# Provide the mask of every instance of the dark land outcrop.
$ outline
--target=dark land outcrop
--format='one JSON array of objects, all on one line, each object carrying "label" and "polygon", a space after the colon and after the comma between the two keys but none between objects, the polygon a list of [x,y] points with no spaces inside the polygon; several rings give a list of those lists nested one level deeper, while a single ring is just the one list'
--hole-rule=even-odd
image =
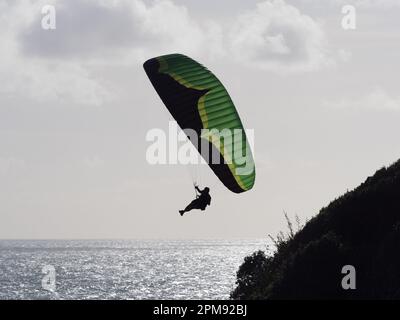
[{"label": "dark land outcrop", "polygon": [[[237,273],[237,285],[231,294],[231,299],[400,299],[400,161],[389,167],[380,169],[357,188],[345,194],[332,202],[309,221],[296,233],[290,233],[284,238],[278,238],[276,251],[269,257],[262,250],[246,258]],[[356,290],[344,290],[341,283],[344,276],[341,271],[344,265],[353,265],[356,271]]]}]

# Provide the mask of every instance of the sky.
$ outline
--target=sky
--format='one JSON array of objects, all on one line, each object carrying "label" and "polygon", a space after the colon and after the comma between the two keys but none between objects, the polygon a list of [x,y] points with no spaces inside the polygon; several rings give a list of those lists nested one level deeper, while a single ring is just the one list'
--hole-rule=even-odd
[{"label": "sky", "polygon": [[[0,238],[29,239],[60,239],[115,238],[119,239],[262,238],[285,229],[284,211],[292,218],[296,215],[304,222],[337,197],[356,187],[379,168],[389,165],[400,158],[400,98],[398,79],[400,44],[400,2],[396,0],[262,0],[258,1],[240,0],[201,1],[189,0],[130,0],[96,1],[92,0],[26,1],[0,0],[0,154]],[[195,197],[189,170],[183,165],[150,165],[146,160],[146,150],[152,144],[144,138],[153,127],[167,130],[171,117],[152,87],[142,67],[143,62],[152,57],[175,52],[188,55],[211,69],[228,89],[246,128],[254,130],[254,151],[257,177],[253,190],[238,195],[228,191],[207,167],[201,166],[202,185],[211,187],[212,203],[205,213],[195,211],[180,218],[179,211]],[[56,29],[42,29],[42,7],[51,4],[56,10]],[[353,5],[356,11],[356,29],[343,29],[343,5]]]}]

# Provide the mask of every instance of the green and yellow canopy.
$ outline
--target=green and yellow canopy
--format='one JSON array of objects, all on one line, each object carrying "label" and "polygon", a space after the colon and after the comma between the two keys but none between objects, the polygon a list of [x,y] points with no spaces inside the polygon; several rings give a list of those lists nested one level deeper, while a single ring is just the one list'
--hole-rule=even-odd
[{"label": "green and yellow canopy", "polygon": [[[165,105],[182,129],[191,129],[197,132],[200,140],[207,140],[211,149],[218,152],[222,160],[220,163],[214,163],[209,159],[205,159],[216,175],[229,190],[238,193],[249,190],[253,187],[255,180],[255,168],[253,159],[242,123],[234,105],[226,89],[216,76],[201,64],[186,56],[179,54],[171,54],[150,59],[144,63],[144,68],[152,84]],[[205,135],[203,129],[208,129],[212,132],[233,132],[231,141],[224,139],[217,143],[212,134]],[[200,148],[202,143],[198,142],[196,147]],[[204,157],[203,153],[199,151]]]}]

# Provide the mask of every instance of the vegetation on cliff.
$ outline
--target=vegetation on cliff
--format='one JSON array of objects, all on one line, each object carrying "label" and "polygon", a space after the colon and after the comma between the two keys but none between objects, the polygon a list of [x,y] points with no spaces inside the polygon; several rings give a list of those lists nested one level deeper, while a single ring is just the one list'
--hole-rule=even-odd
[{"label": "vegetation on cliff", "polygon": [[[276,240],[276,250],[272,256],[260,251],[246,258],[237,273],[237,286],[231,293],[231,299],[400,299],[400,160],[390,167],[381,169],[354,190],[349,192],[332,202],[296,232],[289,220],[289,231],[287,236],[279,235]],[[356,289],[344,290],[342,286],[342,269],[343,265],[353,265],[356,271]]]}]

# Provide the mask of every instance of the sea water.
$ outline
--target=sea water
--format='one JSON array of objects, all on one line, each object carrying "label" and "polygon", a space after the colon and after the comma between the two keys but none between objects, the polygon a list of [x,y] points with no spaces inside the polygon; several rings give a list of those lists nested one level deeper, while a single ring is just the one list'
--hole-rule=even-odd
[{"label": "sea water", "polygon": [[[228,299],[231,290],[235,287],[236,273],[245,256],[257,250],[266,250],[267,243],[265,239],[245,240],[0,240],[0,299]],[[54,286],[51,290],[42,284],[50,269],[54,270]]]}]

